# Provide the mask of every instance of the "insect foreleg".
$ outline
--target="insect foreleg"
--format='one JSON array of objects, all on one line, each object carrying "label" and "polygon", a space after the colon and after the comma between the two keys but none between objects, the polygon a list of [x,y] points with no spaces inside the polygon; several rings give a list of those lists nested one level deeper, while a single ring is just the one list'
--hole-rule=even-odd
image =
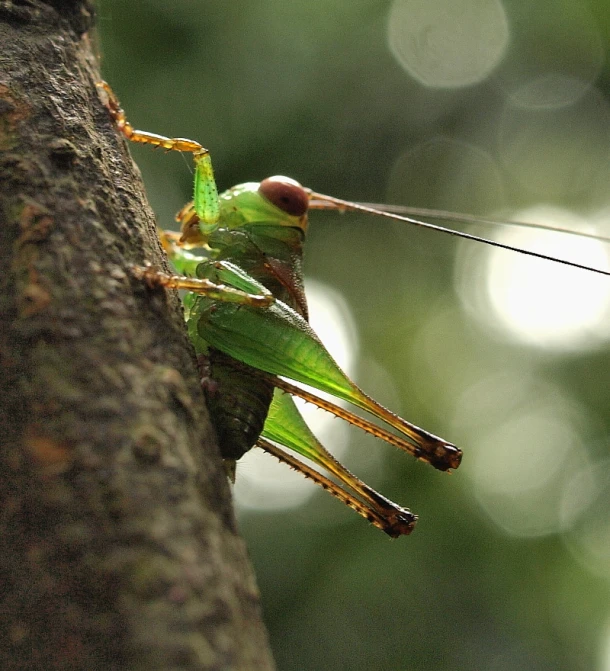
[{"label": "insect foreleg", "polygon": [[200,143],[184,138],[172,138],[144,131],[134,129],[130,122],[128,121],[115,93],[107,83],[102,81],[97,84],[98,88],[102,89],[106,94],[108,98],[107,107],[114,121],[116,128],[130,141],[139,143],[148,144],[168,150],[172,150],[184,152],[191,152],[197,157],[209,154],[209,151],[203,147]]},{"label": "insect foreleg", "polygon": [[127,119],[125,113],[111,87],[105,81],[97,82],[97,87],[105,92],[107,99],[106,105],[117,129],[130,141],[159,147],[169,150],[192,153],[195,165],[194,204],[196,213],[203,227],[209,226],[212,231],[218,222],[220,212],[218,194],[214,177],[209,151],[198,142],[184,138],[172,138],[135,129]]}]

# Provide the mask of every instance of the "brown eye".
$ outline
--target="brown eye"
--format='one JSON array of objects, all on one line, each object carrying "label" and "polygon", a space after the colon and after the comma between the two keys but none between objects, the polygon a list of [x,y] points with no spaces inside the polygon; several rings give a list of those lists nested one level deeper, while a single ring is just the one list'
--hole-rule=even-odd
[{"label": "brown eye", "polygon": [[282,176],[273,176],[262,181],[259,186],[259,192],[269,201],[274,205],[289,215],[294,216],[302,216],[307,212],[309,203],[309,197],[307,191],[297,182],[290,178]]}]

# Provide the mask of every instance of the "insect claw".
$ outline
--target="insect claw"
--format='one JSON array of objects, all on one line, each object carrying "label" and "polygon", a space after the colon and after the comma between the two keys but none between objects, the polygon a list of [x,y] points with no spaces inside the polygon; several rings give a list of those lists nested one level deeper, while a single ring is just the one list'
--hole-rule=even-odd
[{"label": "insect claw", "polygon": [[419,517],[406,509],[401,509],[400,512],[396,512],[391,523],[382,530],[392,538],[397,538],[403,535],[409,535],[413,530]]},{"label": "insect claw", "polygon": [[433,452],[428,452],[421,458],[431,464],[440,471],[447,471],[458,468],[462,459],[462,450],[450,443],[443,443],[434,447]]},{"label": "insect claw", "polygon": [[132,266],[131,269],[132,273],[137,280],[145,281],[149,288],[156,288],[164,285],[164,281],[166,274],[158,270],[149,262],[145,261],[142,266]]},{"label": "insect claw", "polygon": [[146,263],[145,266],[132,266],[131,270],[133,275],[136,279],[140,280],[144,279],[146,271]]}]

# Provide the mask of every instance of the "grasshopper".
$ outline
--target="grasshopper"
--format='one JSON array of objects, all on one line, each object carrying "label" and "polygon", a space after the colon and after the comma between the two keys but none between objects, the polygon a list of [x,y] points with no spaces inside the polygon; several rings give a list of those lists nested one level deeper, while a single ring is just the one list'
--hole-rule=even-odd
[{"label": "grasshopper", "polygon": [[[172,276],[151,267],[135,268],[134,273],[151,286],[186,290],[184,301],[187,329],[201,366],[203,387],[228,475],[234,480],[236,461],[256,445],[314,481],[393,538],[412,532],[418,516],[377,493],[338,462],[311,432],[292,399],[298,396],[445,472],[459,467],[463,453],[455,445],[410,423],[371,399],[343,372],[310,327],[301,266],[310,209],[367,212],[489,243],[478,237],[317,193],[286,177],[277,176],[236,186],[218,195],[208,150],[197,142],[181,138],[172,138],[133,129],[109,85],[99,82],[116,129],[130,141],[193,154],[195,176],[193,200],[177,214],[182,233],[160,231],[161,241],[177,273]],[[356,406],[394,430],[386,429],[292,383],[304,384]],[[504,248],[547,259],[545,255],[495,243]],[[330,475],[334,480],[294,456],[299,455]],[[205,249],[205,255],[190,251],[194,248]]]}]

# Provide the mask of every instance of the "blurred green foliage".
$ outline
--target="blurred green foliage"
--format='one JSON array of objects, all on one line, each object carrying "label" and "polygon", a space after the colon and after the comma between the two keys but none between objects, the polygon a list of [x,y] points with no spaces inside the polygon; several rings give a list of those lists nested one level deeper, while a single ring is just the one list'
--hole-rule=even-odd
[{"label": "blurred green foliage", "polygon": [[[597,346],[564,353],[526,346],[472,320],[453,291],[454,240],[367,218],[313,214],[306,258],[306,273],[342,292],[352,312],[360,340],[361,365],[355,376],[364,388],[412,421],[461,445],[465,463],[452,477],[437,473],[384,446],[365,442],[353,431],[351,449],[361,476],[367,449],[384,452],[383,465],[369,483],[421,516],[414,535],[393,542],[322,492],[303,507],[269,513],[242,510],[240,520],[256,569],[275,655],[280,669],[420,670],[561,671],[610,669],[610,572],[584,552],[576,531],[588,528],[566,492],[579,462],[564,456],[573,448],[557,446],[558,459],[537,457],[537,440],[518,432],[514,443],[521,467],[541,480],[553,480],[556,499],[529,497],[532,490],[511,481],[511,463],[498,462],[497,473],[507,473],[503,491],[486,491],[476,457],[493,445],[494,429],[526,414],[542,399],[549,407],[574,408],[573,424],[581,463],[607,464],[610,422],[607,347]],[[99,0],[100,45],[104,72],[136,128],[196,139],[211,149],[220,188],[283,173],[321,192],[359,201],[392,202],[486,214],[548,202],[586,215],[608,206],[610,130],[608,50],[610,11],[603,0],[505,1],[510,43],[503,60],[479,84],[461,88],[428,88],[419,84],[391,55],[387,33],[390,3],[385,0],[260,1],[251,3],[193,0],[142,0],[136,3]],[[191,192],[190,159],[132,147],[161,226],[168,226]],[[594,534],[610,564],[610,534],[603,516]],[[530,524],[544,504],[550,507],[538,532]],[[513,508],[518,514],[511,526],[501,523]],[[485,292],[483,273],[471,280]]]}]

